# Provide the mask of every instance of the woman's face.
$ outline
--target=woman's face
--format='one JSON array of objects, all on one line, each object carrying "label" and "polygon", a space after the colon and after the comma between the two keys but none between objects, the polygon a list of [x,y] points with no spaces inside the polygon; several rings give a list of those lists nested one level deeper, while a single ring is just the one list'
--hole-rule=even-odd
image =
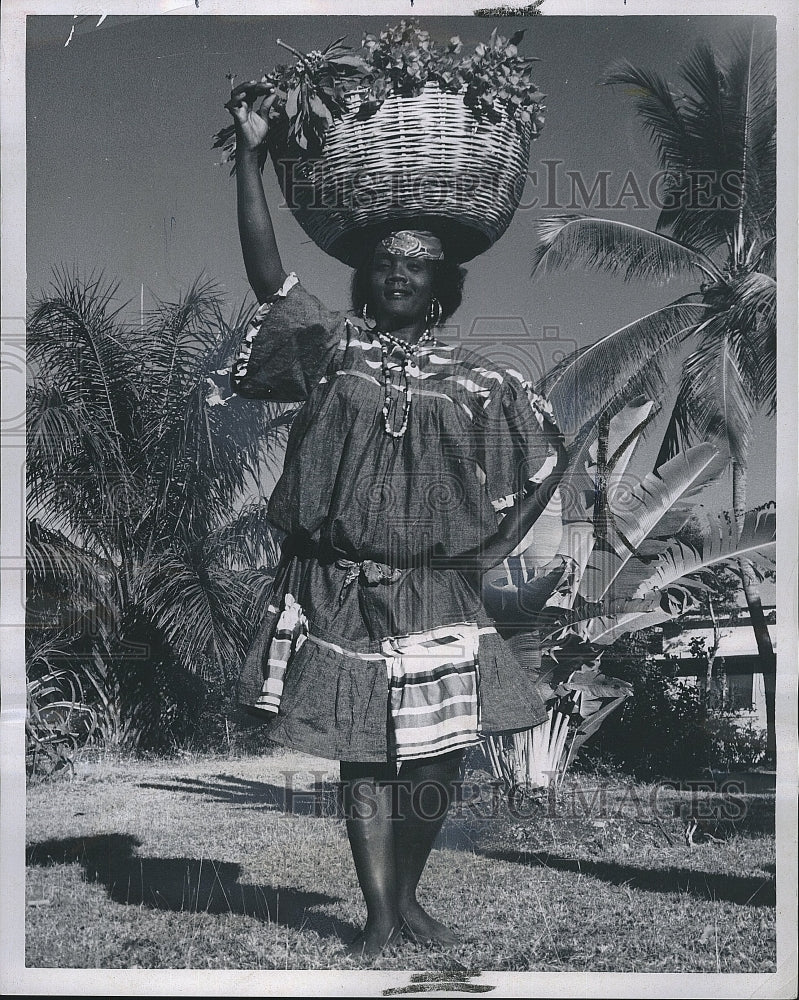
[{"label": "woman's face", "polygon": [[392,254],[379,246],[375,250],[369,269],[369,309],[377,320],[395,326],[405,325],[424,321],[433,294],[434,282],[433,262],[429,259]]}]

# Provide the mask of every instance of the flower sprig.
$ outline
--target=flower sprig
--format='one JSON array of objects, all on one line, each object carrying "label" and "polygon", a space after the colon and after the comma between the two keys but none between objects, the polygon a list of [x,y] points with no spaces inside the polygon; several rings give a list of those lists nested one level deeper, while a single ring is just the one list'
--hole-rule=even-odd
[{"label": "flower sprig", "polygon": [[[543,124],[544,95],[532,81],[532,66],[537,60],[519,55],[518,46],[525,31],[516,32],[509,40],[499,35],[495,28],[488,42],[480,44],[467,56],[457,35],[442,45],[436,44],[415,19],[407,19],[376,34],[367,33],[362,37],[361,53],[354,52],[340,37],[323,49],[304,54],[277,39],[279,45],[291,52],[297,60],[293,66],[278,66],[260,78],[234,88],[234,92],[244,90],[255,110],[270,122],[269,144],[310,159],[322,152],[328,127],[348,110],[348,96],[357,91],[359,102],[358,117],[367,118],[374,114],[389,96],[411,97],[419,95],[427,83],[434,82],[446,93],[462,93],[464,102],[478,118],[498,122],[505,113],[522,129],[531,129],[536,135]],[[235,159],[235,129],[231,124],[216,133],[214,147],[223,149],[223,160]],[[267,154],[264,148],[258,158],[263,168]],[[228,75],[232,90],[234,77]]]},{"label": "flower sprig", "polygon": [[[343,44],[344,35],[323,49],[304,54],[278,39],[277,44],[291,52],[298,60],[291,66],[280,65],[260,78],[234,88],[234,76],[227,74],[233,93],[243,90],[257,113],[269,121],[271,140],[299,151],[301,155],[312,157],[321,154],[327,129],[334,119],[340,118],[346,109],[345,96],[369,73],[369,67],[362,57]],[[214,148],[223,148],[223,162],[235,160],[235,126],[231,125],[220,130],[215,137]],[[266,149],[258,154],[262,169],[266,159]]]}]

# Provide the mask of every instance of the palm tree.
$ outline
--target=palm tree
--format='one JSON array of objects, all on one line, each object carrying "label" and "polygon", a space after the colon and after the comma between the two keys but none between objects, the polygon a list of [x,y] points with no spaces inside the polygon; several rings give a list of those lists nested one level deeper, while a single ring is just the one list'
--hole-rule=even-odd
[{"label": "palm tree", "polygon": [[225,319],[219,296],[208,282],[199,281],[176,302],[158,302],[138,327],[122,322],[115,287],[94,276],[88,278],[57,271],[51,291],[34,305],[28,326],[28,352],[34,375],[28,389],[28,624],[32,644],[50,650],[39,662],[67,664],[82,691],[91,690],[103,706],[108,740],[161,743],[178,729],[182,695],[190,695],[194,678],[226,680],[244,651],[276,557],[276,542],[266,520],[264,499],[240,502],[260,470],[274,459],[273,448],[291,414],[279,405],[252,406],[232,397],[222,406],[207,382],[235,349],[247,318],[244,309]]},{"label": "palm tree", "polygon": [[[581,264],[632,279],[664,283],[680,275],[698,281],[698,290],[611,334],[567,360],[545,378],[540,388],[559,400],[566,419],[579,426],[594,413],[612,412],[634,393],[661,383],[663,359],[683,350],[679,391],[657,463],[673,457],[684,445],[711,439],[725,445],[732,467],[732,506],[739,533],[744,531],[749,458],[753,421],[759,411],[774,415],[776,408],[776,296],[775,263],[776,207],[776,102],[773,35],[757,38],[753,29],[749,35],[732,39],[729,54],[722,56],[700,43],[682,65],[684,88],[678,92],[658,75],[625,62],[614,65],[603,82],[633,88],[634,104],[653,143],[666,181],[662,207],[654,231],[602,218],[570,215],[544,219],[539,225],[540,242],[534,253],[533,272]],[[769,753],[775,753],[774,703],[776,662],[751,563],[743,557],[738,565],[765,681]],[[588,376],[600,369],[607,374],[608,384]]]}]

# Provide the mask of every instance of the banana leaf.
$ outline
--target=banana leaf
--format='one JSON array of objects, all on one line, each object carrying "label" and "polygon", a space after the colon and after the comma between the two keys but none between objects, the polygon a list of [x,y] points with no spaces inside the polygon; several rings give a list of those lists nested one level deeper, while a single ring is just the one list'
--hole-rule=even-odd
[{"label": "banana leaf", "polygon": [[[587,600],[596,601],[605,597],[622,570],[628,567],[628,581],[638,571],[642,580],[651,574],[651,555],[645,556],[641,549],[642,544],[649,539],[648,552],[652,554],[654,538],[664,539],[684,525],[691,516],[691,500],[696,501],[701,487],[718,475],[723,466],[723,458],[711,444],[702,444],[681,453],[629,488],[620,482],[615,493],[608,492],[612,518],[607,547],[593,549],[578,590]],[[641,554],[634,558],[634,551]]]},{"label": "banana leaf", "polygon": [[[744,558],[773,564],[776,544],[776,510],[771,508],[752,510],[746,513],[740,537],[733,516],[726,512],[708,515],[708,527],[698,548],[677,541],[661,556],[652,572],[637,585],[632,597],[642,599],[657,591],[662,593],[678,584],[689,591],[702,587],[702,574],[731,561]],[[622,574],[618,580],[622,589],[627,589],[637,580],[637,576]]]}]

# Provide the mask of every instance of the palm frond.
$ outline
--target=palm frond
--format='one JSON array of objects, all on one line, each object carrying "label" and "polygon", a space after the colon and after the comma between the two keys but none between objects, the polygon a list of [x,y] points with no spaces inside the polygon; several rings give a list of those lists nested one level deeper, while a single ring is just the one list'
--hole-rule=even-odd
[{"label": "palm frond", "polygon": [[705,40],[698,42],[681,64],[682,76],[691,89],[685,93],[681,114],[693,151],[708,157],[703,165],[707,167],[720,164],[728,166],[735,163],[734,151],[729,147],[741,124],[735,105],[731,107],[725,98],[726,84],[723,67],[719,65],[716,52]]},{"label": "palm frond", "polygon": [[680,112],[681,95],[673,93],[667,81],[657,74],[635,66],[627,60],[615,61],[606,71],[601,82],[606,85],[620,85],[628,87],[637,111],[658,151],[661,164],[665,169],[689,169],[692,165],[693,150]]},{"label": "palm frond", "polygon": [[[734,518],[727,512],[715,513],[708,516],[708,524],[701,541],[695,547],[677,541],[661,556],[652,572],[636,586],[633,598],[644,599],[655,593],[664,594],[677,586],[690,592],[701,588],[708,571],[742,558],[772,563],[776,544],[776,514],[773,508],[752,510],[746,513],[740,536]],[[623,575],[619,578],[620,590],[625,591],[624,582]]]},{"label": "palm frond", "polygon": [[147,361],[142,374],[143,383],[142,392],[143,401],[158,417],[147,430],[159,436],[170,422],[181,415],[181,402],[203,373],[203,362],[215,343],[215,321],[219,304],[219,294],[212,282],[198,278],[176,302],[157,300],[153,309],[147,314],[145,330]]},{"label": "palm frond", "polygon": [[141,606],[155,627],[161,631],[178,659],[188,671],[203,672],[210,660],[218,669],[229,668],[239,662],[244,653],[247,635],[246,618],[253,596],[246,583],[233,572],[206,565],[191,555],[173,548],[161,553],[144,567],[141,582]]},{"label": "palm frond", "polygon": [[203,544],[204,551],[208,560],[218,560],[244,568],[254,568],[258,566],[275,567],[280,557],[280,533],[270,523],[267,517],[267,501],[254,501],[241,509],[234,519],[210,532],[206,537]]},{"label": "palm frond", "polygon": [[662,285],[677,276],[697,278],[705,275],[715,280],[721,280],[722,274],[712,260],[695,249],[659,233],[626,223],[579,215],[560,215],[539,220],[535,225],[540,244],[535,248],[532,259],[532,271],[564,269],[575,264],[622,276],[624,280],[646,279]]},{"label": "palm frond", "polygon": [[113,306],[119,285],[104,282],[102,275],[83,279],[78,272],[55,271],[52,293],[35,304],[28,324],[27,345],[30,359],[52,378],[58,377],[60,384],[66,383],[81,392],[86,410],[99,425],[104,425],[109,442],[121,450],[134,422],[137,401],[130,374],[137,369],[138,359],[130,349],[124,330],[117,324],[117,317],[124,304]]},{"label": "palm frond", "polygon": [[699,346],[685,361],[682,377],[681,394],[685,407],[683,430],[695,440],[705,440],[709,437],[724,441],[735,460],[744,460],[748,452],[756,404],[752,391],[751,370],[741,363],[741,354],[730,339],[723,314],[713,318],[705,327]]},{"label": "palm frond", "polygon": [[38,378],[27,389],[27,490],[32,513],[44,512],[49,518],[54,510],[66,519],[72,533],[81,538],[95,538],[106,549],[115,548],[135,514],[141,498],[140,485],[131,467],[134,451],[134,439],[128,438],[123,456],[104,422],[97,421],[84,400],[82,391],[64,380],[59,383]]},{"label": "palm frond", "polygon": [[272,594],[274,574],[263,569],[239,569],[232,571],[237,580],[241,583],[249,597],[249,603],[245,605],[245,612],[248,618],[248,627],[243,630],[245,634],[244,639],[255,634],[258,626],[263,620],[267,612]]},{"label": "palm frond", "polygon": [[766,405],[772,414],[776,409],[776,363],[777,343],[776,320],[777,292],[776,281],[768,275],[760,272],[750,272],[734,283],[730,303],[723,316],[727,336],[736,355],[738,364],[742,371],[745,384],[755,406]]},{"label": "palm frond", "polygon": [[154,375],[145,379],[142,392],[147,413],[142,452],[147,455],[146,476],[150,502],[137,530],[152,545],[156,538],[168,542],[175,533],[201,538],[229,515],[232,504],[261,470],[276,468],[291,416],[296,408],[274,403],[249,406],[235,396],[223,406],[208,406],[209,380],[239,345],[253,309],[243,305],[229,318],[224,317],[216,290],[209,283],[198,282],[176,303],[159,303],[149,321],[147,338],[153,345],[150,367]]},{"label": "palm frond", "polygon": [[636,108],[659,153],[660,164],[667,176],[664,207],[655,226],[659,232],[668,231],[674,239],[704,253],[726,248],[733,238],[750,245],[753,239],[763,239],[774,232],[776,121],[772,39],[762,38],[755,47],[753,36],[733,38],[730,58],[724,59],[706,43],[700,42],[683,62],[685,89],[676,95],[661,77],[625,62],[612,66],[602,82],[632,86]]},{"label": "palm frond", "polygon": [[709,305],[693,302],[675,302],[638,319],[565,358],[539,381],[535,390],[551,399],[560,427],[568,434],[573,433],[610,403],[621,408],[627,399],[642,394],[658,399],[663,390],[662,368],[665,359],[678,350],[684,341],[713,310]]},{"label": "palm frond", "polygon": [[62,534],[44,525],[35,519],[26,519],[26,566],[30,584],[34,589],[43,588],[66,599],[82,597],[95,601],[106,601],[109,595],[109,579],[112,568],[92,553],[75,544]]},{"label": "palm frond", "polygon": [[776,103],[775,40],[773,30],[757,30],[753,24],[749,32],[738,32],[731,37],[732,56],[725,68],[725,77],[729,99],[737,103],[742,124],[739,135],[739,159],[741,178],[741,196],[739,208],[740,231],[749,239],[765,239],[775,233],[776,177]]},{"label": "palm frond", "polygon": [[662,624],[672,619],[674,615],[661,607],[659,603],[650,601],[628,602],[627,608],[618,612],[589,619],[582,624],[578,631],[582,638],[598,646],[609,646],[625,635]]},{"label": "palm frond", "polygon": [[70,393],[69,388],[49,380],[37,379],[26,388],[26,414],[28,477],[35,485],[39,477],[49,483],[67,462],[88,449],[99,457],[105,458],[106,434],[87,434],[88,419],[80,396]]},{"label": "palm frond", "polygon": [[77,501],[72,505],[77,528],[108,535],[116,533],[134,514],[140,493],[130,464],[137,447],[140,411],[134,376],[140,360],[117,321],[118,307],[113,306],[117,286],[104,284],[100,276],[83,280],[78,273],[56,272],[52,294],[34,305],[28,327],[28,344],[34,368],[40,371],[29,390],[28,430],[31,434],[28,466],[32,493],[42,502],[64,489],[76,497],[83,496],[84,510]]},{"label": "palm frond", "polygon": [[691,446],[691,442],[695,440],[692,418],[692,400],[693,396],[690,384],[685,381],[681,374],[679,388],[671,408],[657,457],[654,464],[655,470],[687,448]]}]

